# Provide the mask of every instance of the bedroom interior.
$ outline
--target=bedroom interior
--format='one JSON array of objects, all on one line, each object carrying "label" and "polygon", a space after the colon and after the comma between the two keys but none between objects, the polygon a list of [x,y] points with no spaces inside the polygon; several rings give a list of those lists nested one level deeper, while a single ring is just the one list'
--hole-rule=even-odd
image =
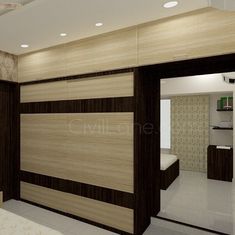
[{"label": "bedroom interior", "polygon": [[[232,182],[234,169],[233,160],[233,91],[232,89],[234,85],[229,84],[224,81],[225,74],[210,74],[206,75],[161,79],[161,130],[165,130],[161,135],[161,174],[166,175],[164,166],[165,162],[172,158],[172,166],[169,162],[169,171],[172,173],[167,177],[168,181],[167,187],[161,187],[161,211],[158,216],[168,219],[199,226],[226,234],[233,234],[233,210],[231,207],[234,196],[233,191],[234,187]],[[180,170],[175,168],[176,160],[179,162]]]},{"label": "bedroom interior", "polygon": [[[40,233],[44,235],[113,234],[131,235],[180,234],[233,234],[233,177],[234,165],[232,148],[234,141],[232,126],[234,115],[231,106],[234,89],[233,81],[235,68],[235,46],[234,32],[235,13],[231,11],[232,5],[222,5],[217,1],[200,0],[191,4],[186,0],[181,0],[170,10],[166,1],[149,0],[149,5],[140,0],[127,2],[102,0],[88,4],[81,0],[70,0],[70,5],[64,0],[16,0],[13,5],[0,0],[0,136],[0,234],[25,235],[25,229],[30,228],[29,235]],[[91,10],[99,14],[103,13],[107,23],[101,23],[96,14],[91,14],[94,28],[82,13]],[[163,116],[169,122],[162,128],[160,119],[163,112],[160,100],[165,101],[169,116]],[[119,9],[123,16],[112,14],[114,8]],[[191,199],[202,193],[200,203]],[[161,150],[162,133],[165,137],[165,147]],[[189,202],[195,207],[185,209]],[[135,4],[135,14],[129,14]],[[196,135],[190,135],[197,129]],[[165,161],[162,167],[162,155]],[[53,11],[57,3],[57,11]],[[86,25],[79,17],[86,21]]]}]

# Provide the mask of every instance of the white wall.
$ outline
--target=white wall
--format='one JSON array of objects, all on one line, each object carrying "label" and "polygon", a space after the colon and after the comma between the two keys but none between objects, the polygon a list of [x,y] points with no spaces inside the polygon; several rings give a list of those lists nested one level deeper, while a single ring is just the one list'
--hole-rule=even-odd
[{"label": "white wall", "polygon": [[[197,76],[183,77],[175,79],[176,78],[162,79],[161,82],[161,94],[162,98],[168,98],[172,96],[185,95],[201,94],[218,93],[225,93],[229,92],[233,93],[234,100],[235,98],[235,85],[228,84],[223,81],[222,76],[221,74],[212,74],[210,75],[201,75]],[[234,180],[235,182],[235,150],[234,152],[234,159],[233,164]],[[233,142],[233,146],[235,146],[235,131],[233,131],[232,136]],[[233,111],[233,123],[235,123],[235,111]]]},{"label": "white wall", "polygon": [[161,100],[161,106],[160,104],[161,110],[161,144],[161,148],[166,149],[170,149],[171,147],[171,103],[170,99],[165,99]]}]

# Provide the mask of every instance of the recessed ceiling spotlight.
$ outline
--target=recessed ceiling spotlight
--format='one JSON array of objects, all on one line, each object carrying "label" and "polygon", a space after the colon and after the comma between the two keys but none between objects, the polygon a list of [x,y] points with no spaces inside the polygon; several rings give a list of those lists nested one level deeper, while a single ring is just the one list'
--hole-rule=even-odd
[{"label": "recessed ceiling spotlight", "polygon": [[104,26],[102,25],[104,24],[100,22],[95,24],[98,28],[99,27]]},{"label": "recessed ceiling spotlight", "polygon": [[177,6],[178,5],[178,1],[168,1],[170,2],[166,2],[163,6],[165,8],[172,8]]},{"label": "recessed ceiling spotlight", "polygon": [[21,47],[24,48],[28,48],[30,46],[27,44],[22,44]]},{"label": "recessed ceiling spotlight", "polygon": [[60,33],[61,38],[62,37],[66,37],[67,35],[67,33]]}]

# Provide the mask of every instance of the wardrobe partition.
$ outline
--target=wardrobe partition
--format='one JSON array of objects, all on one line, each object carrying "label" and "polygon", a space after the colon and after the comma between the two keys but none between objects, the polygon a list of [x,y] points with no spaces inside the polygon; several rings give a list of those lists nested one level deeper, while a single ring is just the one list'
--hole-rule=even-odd
[{"label": "wardrobe partition", "polygon": [[[145,81],[142,69],[124,69],[113,71],[67,77],[46,81],[25,83],[21,85],[21,199],[59,212],[121,234],[142,234],[149,225],[151,211],[150,207],[151,183],[152,172],[149,172],[151,155],[158,153],[150,151],[150,144],[159,140],[159,128],[154,125],[159,116],[157,101],[159,94],[159,81],[151,79]],[[157,90],[151,90],[153,83],[158,86]],[[155,195],[159,199],[160,190],[155,190]],[[159,163],[154,163],[159,168]]]}]

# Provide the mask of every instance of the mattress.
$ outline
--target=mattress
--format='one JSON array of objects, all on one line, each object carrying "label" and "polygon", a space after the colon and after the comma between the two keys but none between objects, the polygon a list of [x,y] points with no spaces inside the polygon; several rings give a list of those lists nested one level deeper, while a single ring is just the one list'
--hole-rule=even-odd
[{"label": "mattress", "polygon": [[176,155],[168,154],[161,154],[161,160],[160,158],[161,162],[161,170],[165,171],[163,170],[165,170],[178,160],[177,156]]},{"label": "mattress", "polygon": [[0,235],[62,235],[62,234],[58,232],[38,224],[19,216],[4,210],[0,208]]}]

